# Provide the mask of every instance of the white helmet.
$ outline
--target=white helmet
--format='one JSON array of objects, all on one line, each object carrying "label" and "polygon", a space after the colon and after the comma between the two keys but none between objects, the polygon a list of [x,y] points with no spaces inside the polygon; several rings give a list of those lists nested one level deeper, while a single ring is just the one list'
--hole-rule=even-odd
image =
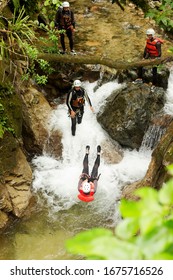
[{"label": "white helmet", "polygon": [[70,7],[70,6],[69,2],[66,1],[62,3],[62,7],[65,8],[66,7]]},{"label": "white helmet", "polygon": [[82,189],[84,193],[89,193],[90,191],[90,183],[86,182],[88,183],[85,182],[82,186]]},{"label": "white helmet", "polygon": [[146,31],[146,35],[150,35],[154,36],[155,35],[155,31],[151,28]]},{"label": "white helmet", "polygon": [[74,87],[80,87],[81,85],[81,81],[79,80],[75,80],[73,84]]}]

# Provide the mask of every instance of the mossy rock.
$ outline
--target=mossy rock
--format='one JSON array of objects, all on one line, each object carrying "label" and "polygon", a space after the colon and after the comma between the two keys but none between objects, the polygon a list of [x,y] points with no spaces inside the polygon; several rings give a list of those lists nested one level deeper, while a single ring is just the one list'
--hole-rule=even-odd
[{"label": "mossy rock", "polygon": [[[19,94],[14,92],[10,87],[5,87],[1,85],[0,86],[0,106],[1,104],[0,111],[0,122],[3,123],[5,130],[10,131],[14,133],[16,137],[20,137],[21,136],[22,126],[22,107],[21,100]],[[4,123],[5,121],[5,125]]]}]

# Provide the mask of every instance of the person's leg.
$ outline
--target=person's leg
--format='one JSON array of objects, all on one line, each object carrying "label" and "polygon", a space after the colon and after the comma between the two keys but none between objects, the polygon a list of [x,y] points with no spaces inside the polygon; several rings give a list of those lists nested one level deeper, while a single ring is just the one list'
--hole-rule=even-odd
[{"label": "person's leg", "polygon": [[60,40],[63,51],[65,52],[65,37],[63,33],[61,33],[60,36]]},{"label": "person's leg", "polygon": [[75,136],[76,128],[76,117],[72,118],[71,119],[71,127],[72,135]]},{"label": "person's leg", "polygon": [[145,70],[143,67],[138,67],[137,72],[138,78],[133,82],[136,84],[144,82],[143,81]]},{"label": "person's leg", "polygon": [[139,67],[138,70],[138,78],[143,79],[144,72],[144,68],[143,67]]},{"label": "person's leg", "polygon": [[86,146],[86,152],[83,162],[83,168],[82,173],[88,174],[89,176],[89,170],[88,159],[89,151],[90,147],[88,146]]},{"label": "person's leg", "polygon": [[71,50],[72,52],[74,44],[73,39],[73,33],[71,29],[69,28],[66,32],[67,36],[69,40],[70,51]]},{"label": "person's leg", "polygon": [[157,67],[153,67],[152,70],[153,77],[152,82],[154,86],[157,86],[158,80],[157,71]]},{"label": "person's leg", "polygon": [[94,164],[91,174],[91,178],[94,179],[96,179],[98,176],[98,169],[100,165],[100,156],[101,148],[99,145],[97,148],[97,157]]},{"label": "person's leg", "polygon": [[84,107],[81,107],[79,113],[77,115],[77,120],[78,124],[82,123],[82,120],[84,112]]},{"label": "person's leg", "polygon": [[80,179],[78,183],[78,189],[79,191],[82,184],[85,180],[88,182],[89,173],[88,158],[90,147],[91,146],[86,146],[86,153],[83,160],[83,168],[82,173],[80,177]]}]

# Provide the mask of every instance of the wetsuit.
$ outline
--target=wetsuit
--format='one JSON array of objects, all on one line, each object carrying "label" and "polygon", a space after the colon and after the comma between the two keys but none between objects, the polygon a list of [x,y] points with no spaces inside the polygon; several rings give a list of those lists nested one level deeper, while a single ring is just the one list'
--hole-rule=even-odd
[{"label": "wetsuit", "polygon": [[[148,59],[153,59],[161,57],[161,45],[163,42],[162,40],[152,37],[154,38],[148,39],[146,41],[146,45],[144,51],[143,58]],[[153,85],[157,85],[158,81],[157,72],[157,68],[156,66],[152,68],[152,73],[153,77],[152,81]],[[140,67],[138,71],[138,77],[142,79],[143,79],[144,73],[145,73],[145,69],[142,67]]]},{"label": "wetsuit", "polygon": [[81,87],[77,90],[74,88],[68,93],[66,103],[68,107],[70,113],[72,111],[76,112],[76,114],[74,118],[71,118],[72,126],[71,125],[72,134],[74,137],[76,130],[76,121],[79,125],[82,121],[82,120],[84,112],[84,106],[85,100],[90,104],[88,105],[92,106],[90,99],[88,96],[88,95],[85,90]]},{"label": "wetsuit", "polygon": [[97,189],[97,185],[99,178],[98,173],[98,169],[100,165],[100,154],[98,154],[96,159],[90,176],[89,175],[88,157],[88,154],[85,154],[85,156],[83,162],[83,168],[78,185],[78,189],[79,191],[83,181],[87,179],[89,183],[90,182],[93,182],[94,186],[94,193],[95,193]]},{"label": "wetsuit", "polygon": [[[70,10],[58,9],[58,10],[55,17],[55,27],[57,27],[59,31],[60,30],[65,30],[66,32],[66,34],[69,40],[70,49],[72,52],[73,48],[73,44],[74,46],[73,39],[73,29],[75,29],[75,24],[74,13]],[[60,40],[63,51],[65,52],[66,49],[65,44],[65,33],[60,33]]]}]

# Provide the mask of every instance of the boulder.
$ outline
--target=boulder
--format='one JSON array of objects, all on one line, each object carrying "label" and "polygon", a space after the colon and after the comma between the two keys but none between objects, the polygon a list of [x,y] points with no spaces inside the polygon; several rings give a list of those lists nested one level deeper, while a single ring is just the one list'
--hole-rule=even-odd
[{"label": "boulder", "polygon": [[107,99],[105,103],[101,109],[97,117],[98,121],[101,125],[111,137],[114,140],[118,142],[121,146],[130,148],[134,149],[138,149],[141,145],[145,132],[147,129],[153,116],[157,113],[163,108],[164,104],[164,92],[163,88],[157,87],[153,89],[147,84],[143,84],[137,85],[129,83],[120,89],[113,92]]},{"label": "boulder", "polygon": [[[51,107],[41,91],[40,91],[33,85],[28,88],[27,90],[25,89],[22,95],[23,105],[23,138],[25,147],[29,153],[37,154],[41,154],[44,150],[48,143],[50,139],[48,124],[49,118],[53,109]],[[53,135],[50,142],[57,143],[58,147],[54,147],[54,150],[56,150],[56,157],[61,156],[62,151],[61,146],[61,133],[57,131],[55,140]],[[57,136],[58,133],[58,138]]]}]

